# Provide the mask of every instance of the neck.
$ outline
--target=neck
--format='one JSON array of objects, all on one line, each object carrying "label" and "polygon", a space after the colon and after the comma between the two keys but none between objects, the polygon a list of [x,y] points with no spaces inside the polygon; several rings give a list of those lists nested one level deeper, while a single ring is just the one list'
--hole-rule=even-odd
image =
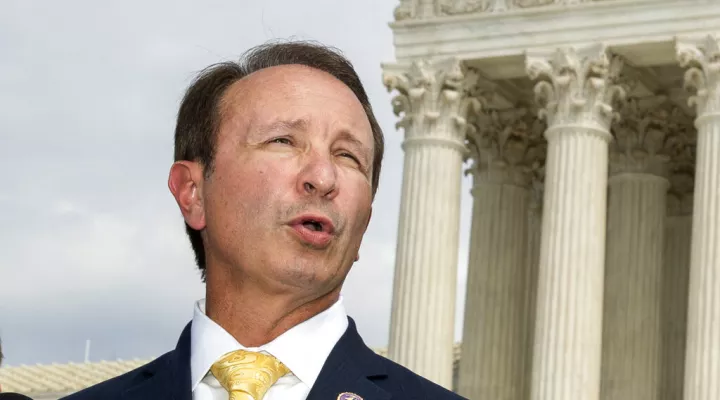
[{"label": "neck", "polygon": [[339,299],[340,287],[322,295],[301,297],[290,293],[269,293],[249,279],[240,279],[222,271],[208,269],[206,279],[206,315],[229,333],[241,344],[246,347],[258,347],[268,343],[292,328],[329,308]]}]

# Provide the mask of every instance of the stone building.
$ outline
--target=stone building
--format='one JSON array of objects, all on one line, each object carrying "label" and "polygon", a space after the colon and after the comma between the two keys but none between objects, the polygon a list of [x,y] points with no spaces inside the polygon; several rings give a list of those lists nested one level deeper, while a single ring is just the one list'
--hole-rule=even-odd
[{"label": "stone building", "polygon": [[458,393],[472,400],[654,400],[659,399],[720,400],[720,91],[720,0],[402,0],[396,9],[393,29],[396,60],[383,65],[385,85],[395,94],[392,103],[404,136],[404,169],[395,276],[389,357],[442,385],[452,388],[454,324],[462,173],[473,174],[473,209],[462,349],[458,378]]}]

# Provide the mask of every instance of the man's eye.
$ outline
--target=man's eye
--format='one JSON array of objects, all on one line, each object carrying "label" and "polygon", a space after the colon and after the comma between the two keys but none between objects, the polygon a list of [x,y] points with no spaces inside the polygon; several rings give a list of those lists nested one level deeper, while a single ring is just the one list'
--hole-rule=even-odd
[{"label": "man's eye", "polygon": [[279,138],[275,138],[270,141],[270,143],[288,144],[292,144],[291,140],[289,138],[281,137]]},{"label": "man's eye", "polygon": [[359,165],[359,161],[353,154],[346,152],[345,152],[338,154],[342,157],[346,157],[349,158],[354,161],[358,163]]}]

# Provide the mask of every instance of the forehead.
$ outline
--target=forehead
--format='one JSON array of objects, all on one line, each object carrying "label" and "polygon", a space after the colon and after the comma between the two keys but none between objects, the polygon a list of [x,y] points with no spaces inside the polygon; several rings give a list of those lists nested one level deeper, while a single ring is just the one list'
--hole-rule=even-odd
[{"label": "forehead", "polygon": [[288,120],[307,119],[311,124],[323,121],[343,125],[343,129],[351,129],[358,136],[372,135],[371,127],[363,106],[349,87],[328,73],[300,65],[283,65],[267,68],[253,73],[230,86],[223,99],[222,106],[224,121],[239,124],[264,124],[279,120]]}]

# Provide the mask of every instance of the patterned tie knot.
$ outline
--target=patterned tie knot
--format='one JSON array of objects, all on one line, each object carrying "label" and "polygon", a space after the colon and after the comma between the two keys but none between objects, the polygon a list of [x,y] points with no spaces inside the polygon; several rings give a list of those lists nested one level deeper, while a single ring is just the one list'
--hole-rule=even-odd
[{"label": "patterned tie knot", "polygon": [[261,400],[269,388],[281,377],[290,372],[287,367],[273,356],[260,353],[238,350],[226,354],[211,366],[212,373],[229,393],[231,400]]}]

